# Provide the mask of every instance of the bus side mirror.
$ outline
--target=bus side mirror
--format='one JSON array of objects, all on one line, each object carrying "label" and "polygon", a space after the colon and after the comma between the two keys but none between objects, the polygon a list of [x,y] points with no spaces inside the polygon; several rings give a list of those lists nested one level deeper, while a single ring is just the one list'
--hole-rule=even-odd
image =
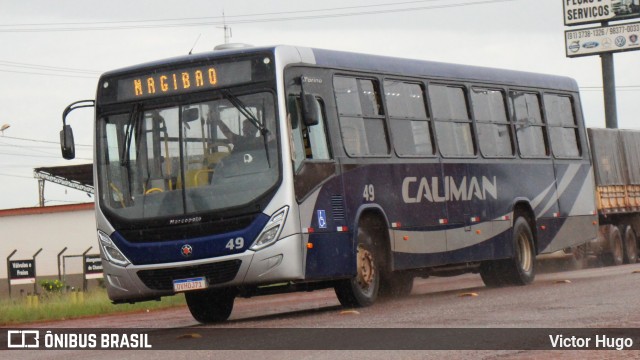
[{"label": "bus side mirror", "polygon": [[80,100],[82,101],[77,101],[67,106],[64,110],[62,114],[63,128],[60,133],[60,139],[61,149],[62,155],[64,159],[70,160],[75,158],[75,147],[73,133],[72,129],[70,125],[66,125],[66,118],[69,113],[76,109],[80,108],[91,107],[95,107],[95,100]]},{"label": "bus side mirror", "polygon": [[60,132],[60,137],[61,149],[62,155],[64,159],[70,160],[75,158],[75,147],[73,133],[72,129],[70,125],[64,125],[62,130]]},{"label": "bus side mirror", "polygon": [[321,116],[320,111],[320,105],[318,101],[314,95],[310,94],[302,93],[302,112],[304,124],[307,126],[313,126],[318,124],[320,120]]}]

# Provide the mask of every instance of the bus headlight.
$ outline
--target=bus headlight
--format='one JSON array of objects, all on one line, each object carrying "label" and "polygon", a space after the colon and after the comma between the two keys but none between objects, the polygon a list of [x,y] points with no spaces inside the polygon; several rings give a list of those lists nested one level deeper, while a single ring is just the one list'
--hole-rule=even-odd
[{"label": "bus headlight", "polygon": [[120,266],[126,266],[130,264],[130,262],[115,245],[108,235],[98,230],[98,236],[100,245],[108,261]]},{"label": "bus headlight", "polygon": [[255,243],[251,246],[251,250],[258,250],[268,246],[275,242],[278,238],[281,232],[287,217],[289,207],[285,206],[276,212],[272,216],[256,239]]}]

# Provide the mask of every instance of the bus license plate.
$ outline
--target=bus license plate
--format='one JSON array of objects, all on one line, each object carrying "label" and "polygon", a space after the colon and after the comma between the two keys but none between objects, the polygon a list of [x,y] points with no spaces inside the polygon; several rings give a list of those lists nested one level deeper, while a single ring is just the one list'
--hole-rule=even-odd
[{"label": "bus license plate", "polygon": [[203,289],[207,289],[207,282],[205,277],[199,277],[195,278],[183,279],[173,280],[173,287],[175,292],[181,292],[193,290]]}]

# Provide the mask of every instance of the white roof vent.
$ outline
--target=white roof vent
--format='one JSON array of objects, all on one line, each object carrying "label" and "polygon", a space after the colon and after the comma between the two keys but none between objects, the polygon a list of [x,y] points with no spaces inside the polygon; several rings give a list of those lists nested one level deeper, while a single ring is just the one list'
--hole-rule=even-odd
[{"label": "white roof vent", "polygon": [[226,50],[235,49],[248,48],[252,47],[252,45],[241,43],[225,43],[227,44],[223,44],[215,46],[214,49],[215,51],[220,50]]}]

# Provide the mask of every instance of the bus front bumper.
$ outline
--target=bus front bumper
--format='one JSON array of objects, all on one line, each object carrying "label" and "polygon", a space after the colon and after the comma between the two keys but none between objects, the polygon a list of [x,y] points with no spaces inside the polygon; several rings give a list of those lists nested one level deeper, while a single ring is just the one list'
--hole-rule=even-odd
[{"label": "bus front bumper", "polygon": [[113,264],[103,258],[104,277],[109,297],[114,303],[124,303],[151,300],[176,294],[172,281],[203,277],[207,279],[208,288],[239,287],[266,284],[304,279],[304,258],[305,250],[301,234],[295,234],[281,239],[270,246],[256,251],[248,250],[240,254],[184,262],[148,265],[136,265],[130,264],[124,267]]}]

